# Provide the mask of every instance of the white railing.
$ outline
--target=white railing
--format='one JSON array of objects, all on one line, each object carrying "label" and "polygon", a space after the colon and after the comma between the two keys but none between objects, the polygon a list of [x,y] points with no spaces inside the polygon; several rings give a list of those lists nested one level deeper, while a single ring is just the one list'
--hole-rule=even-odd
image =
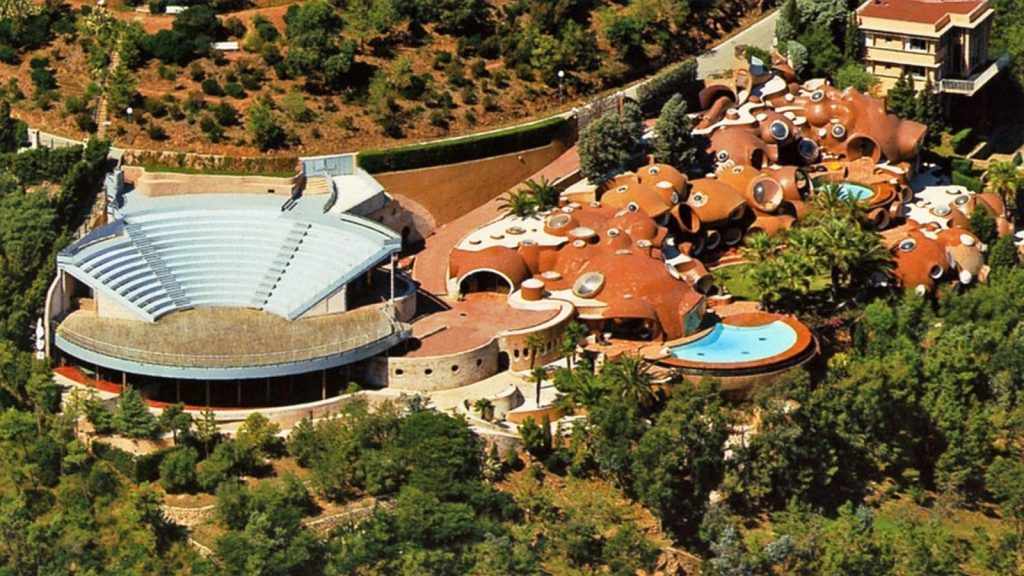
[{"label": "white railing", "polygon": [[1008,57],[1003,55],[975,77],[970,79],[944,79],[939,82],[939,91],[949,93],[972,95],[998,74],[1008,63]]}]

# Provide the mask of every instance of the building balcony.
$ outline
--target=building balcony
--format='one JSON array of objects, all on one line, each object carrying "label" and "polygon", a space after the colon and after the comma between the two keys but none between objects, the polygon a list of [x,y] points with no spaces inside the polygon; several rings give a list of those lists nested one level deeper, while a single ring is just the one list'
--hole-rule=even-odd
[{"label": "building balcony", "polygon": [[1008,64],[1008,56],[1004,55],[965,79],[946,78],[941,80],[938,84],[937,88],[940,93],[954,94],[959,95],[972,96],[1002,71]]}]

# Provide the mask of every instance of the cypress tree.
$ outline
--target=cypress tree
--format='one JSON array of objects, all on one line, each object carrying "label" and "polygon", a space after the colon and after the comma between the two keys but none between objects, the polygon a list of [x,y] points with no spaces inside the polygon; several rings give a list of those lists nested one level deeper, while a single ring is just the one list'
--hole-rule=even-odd
[{"label": "cypress tree", "polygon": [[850,61],[859,62],[861,58],[860,33],[857,17],[855,12],[850,12],[847,21],[844,38],[844,57]]}]

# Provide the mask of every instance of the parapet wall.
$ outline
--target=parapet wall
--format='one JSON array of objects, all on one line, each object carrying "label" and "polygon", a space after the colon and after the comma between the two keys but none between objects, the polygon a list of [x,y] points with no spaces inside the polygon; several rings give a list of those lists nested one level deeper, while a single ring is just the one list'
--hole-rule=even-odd
[{"label": "parapet wall", "polygon": [[303,177],[299,175],[288,177],[280,177],[257,175],[196,174],[165,172],[148,172],[144,167],[131,166],[124,168],[126,180],[134,182],[136,192],[151,197],[193,194],[229,193],[238,194],[272,194],[286,197],[290,197],[297,192],[303,183]]},{"label": "parapet wall", "polygon": [[496,340],[492,340],[483,346],[466,351],[448,355],[423,357],[375,357],[368,362],[367,375],[370,381],[376,385],[412,391],[430,392],[461,387],[488,378],[498,372],[498,345]]}]

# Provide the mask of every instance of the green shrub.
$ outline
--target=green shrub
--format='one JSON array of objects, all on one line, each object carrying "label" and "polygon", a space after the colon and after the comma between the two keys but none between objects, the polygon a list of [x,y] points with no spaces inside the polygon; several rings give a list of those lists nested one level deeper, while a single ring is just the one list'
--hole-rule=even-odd
[{"label": "green shrub", "polygon": [[156,141],[162,141],[167,139],[168,137],[167,133],[161,125],[155,123],[151,123],[147,130],[147,133],[150,138]]},{"label": "green shrub", "polygon": [[530,125],[517,127],[506,130],[446,141],[421,144],[399,148],[380,150],[371,150],[360,152],[358,158],[360,166],[369,172],[374,173],[419,168],[472,160],[505,154],[545,145],[551,142],[567,124],[564,118],[557,117],[544,120]]},{"label": "green shrub", "polygon": [[162,486],[167,492],[174,493],[191,490],[196,485],[196,468],[198,460],[198,452],[189,446],[173,450],[163,458],[159,466],[159,479]]},{"label": "green shrub", "polygon": [[94,441],[91,445],[92,451],[95,456],[100,459],[106,461],[123,474],[130,478],[135,478],[135,462],[134,457],[130,453],[100,441]]},{"label": "green shrub", "polygon": [[237,82],[230,82],[225,84],[223,88],[225,94],[233,98],[240,99],[244,98],[246,94],[244,89],[242,85]]},{"label": "green shrub", "polygon": [[958,172],[952,172],[952,183],[955,185],[963,186],[969,190],[976,192],[980,192],[984,186],[980,179]]},{"label": "green shrub", "polygon": [[216,79],[208,78],[202,81],[201,86],[203,93],[213,96],[224,96],[224,91]]},{"label": "green shrub", "polygon": [[959,154],[964,154],[970,151],[976,142],[973,136],[973,130],[970,128],[965,128],[954,134],[951,139],[951,144],[954,151]]},{"label": "green shrub", "polygon": [[952,159],[951,164],[951,168],[953,172],[959,172],[966,176],[970,176],[973,171],[973,164],[970,159],[957,157]]},{"label": "green shrub", "polygon": [[697,81],[697,61],[693,58],[689,58],[667,69],[651,78],[648,82],[640,86],[637,91],[637,98],[642,107],[646,108],[659,107],[673,95],[679,93],[686,97],[691,93],[699,89],[700,85]]}]

